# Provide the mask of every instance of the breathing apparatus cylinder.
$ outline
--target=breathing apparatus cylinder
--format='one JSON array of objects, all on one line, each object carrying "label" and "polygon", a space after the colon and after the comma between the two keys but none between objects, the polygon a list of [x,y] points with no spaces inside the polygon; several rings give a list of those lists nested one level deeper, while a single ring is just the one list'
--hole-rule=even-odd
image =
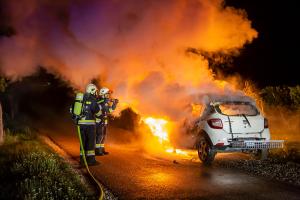
[{"label": "breathing apparatus cylinder", "polygon": [[76,96],[73,110],[73,114],[77,116],[80,116],[82,111],[83,101],[84,94],[79,92],[76,94]]}]

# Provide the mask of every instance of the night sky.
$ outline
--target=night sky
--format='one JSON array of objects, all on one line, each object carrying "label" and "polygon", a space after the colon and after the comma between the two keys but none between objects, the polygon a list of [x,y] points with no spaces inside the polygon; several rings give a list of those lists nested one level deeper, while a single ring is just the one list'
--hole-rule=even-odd
[{"label": "night sky", "polygon": [[255,82],[261,87],[272,85],[292,85],[300,84],[299,67],[299,39],[300,33],[298,25],[299,25],[300,13],[297,5],[297,1],[275,1],[265,0],[261,1],[257,0],[227,0],[225,4],[230,5],[238,8],[242,8],[246,10],[248,17],[252,22],[253,27],[259,32],[258,38],[253,41],[253,43],[246,45],[240,57],[236,58],[234,61],[233,67],[230,71],[230,73],[237,72],[243,76]]}]

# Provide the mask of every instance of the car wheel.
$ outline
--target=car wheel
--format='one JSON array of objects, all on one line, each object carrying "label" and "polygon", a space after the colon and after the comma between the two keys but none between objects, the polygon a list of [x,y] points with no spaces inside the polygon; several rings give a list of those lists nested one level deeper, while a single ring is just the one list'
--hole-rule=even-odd
[{"label": "car wheel", "polygon": [[198,141],[197,143],[197,147],[198,155],[199,159],[206,165],[210,165],[213,161],[215,157],[216,153],[212,148],[211,144],[209,142],[205,137],[201,137]]},{"label": "car wheel", "polygon": [[258,150],[254,153],[254,158],[258,160],[264,160],[268,158],[268,152],[269,154],[268,149],[260,149]]}]

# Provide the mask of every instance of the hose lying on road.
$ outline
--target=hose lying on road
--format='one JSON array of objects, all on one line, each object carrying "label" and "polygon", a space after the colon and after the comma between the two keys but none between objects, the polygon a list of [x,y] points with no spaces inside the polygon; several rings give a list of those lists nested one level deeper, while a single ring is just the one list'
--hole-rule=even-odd
[{"label": "hose lying on road", "polygon": [[78,132],[77,130],[79,139],[80,142],[80,146],[82,151],[83,156],[84,164],[89,174],[95,182],[97,185],[100,191],[100,193],[99,200],[103,200],[104,196],[104,192],[102,187],[98,180],[93,176],[89,169],[86,159],[85,152],[83,146],[82,140],[80,132],[80,128],[81,127],[77,126]]}]

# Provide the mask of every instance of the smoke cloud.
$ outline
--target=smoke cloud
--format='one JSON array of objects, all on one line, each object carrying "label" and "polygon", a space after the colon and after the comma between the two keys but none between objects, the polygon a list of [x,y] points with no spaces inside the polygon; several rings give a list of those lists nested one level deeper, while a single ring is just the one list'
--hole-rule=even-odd
[{"label": "smoke cloud", "polygon": [[228,88],[225,84],[214,80],[214,76],[208,65],[208,61],[202,56],[187,53],[187,48],[193,48],[208,52],[222,51],[226,53],[241,49],[246,43],[250,43],[259,34],[251,27],[251,23],[247,18],[246,13],[242,10],[224,6],[223,0],[191,0],[187,1],[175,0],[154,1],[146,0],[113,0],[109,1],[93,0],[76,1],[66,0],[59,1],[41,0],[6,0],[3,5],[12,26],[16,29],[16,36],[0,38],[0,65],[2,73],[12,78],[18,78],[33,73],[37,66],[43,66],[67,80],[76,87],[83,89],[88,82],[94,78],[100,79],[101,83],[113,89],[115,97],[120,99],[121,104],[130,106],[143,115],[166,116],[173,120],[181,119],[186,113],[184,112],[185,106],[191,102],[196,94],[210,92],[224,93]]}]

